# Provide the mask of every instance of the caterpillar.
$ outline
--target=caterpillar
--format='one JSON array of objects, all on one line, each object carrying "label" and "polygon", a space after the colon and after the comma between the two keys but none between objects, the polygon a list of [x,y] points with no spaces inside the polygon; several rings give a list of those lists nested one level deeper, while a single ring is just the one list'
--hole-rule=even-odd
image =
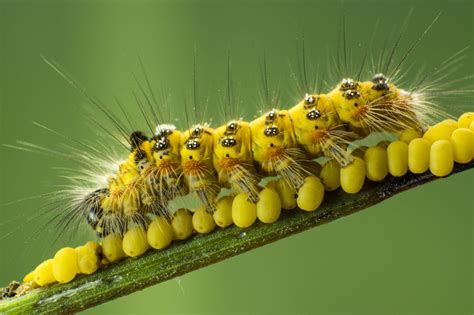
[{"label": "caterpillar", "polygon": [[[233,223],[242,228],[250,226],[258,219],[267,224],[277,220],[281,209],[299,208],[308,211],[315,211],[323,201],[325,192],[341,188],[348,193],[358,193],[366,180],[379,181],[389,175],[402,177],[408,170],[414,173],[423,173],[429,169],[435,176],[447,176],[455,163],[469,163],[473,157],[473,113],[465,113],[458,121],[446,120],[428,128],[418,114],[426,112],[422,93],[408,93],[390,82],[390,78],[382,74],[377,74],[365,81],[344,79],[328,94],[307,94],[294,106],[287,109],[278,109],[277,104],[267,100],[273,108],[249,123],[236,118],[214,129],[204,123],[198,123],[183,131],[170,124],[159,123],[151,136],[135,130],[129,137],[130,152],[128,157],[109,178],[106,186],[90,192],[73,206],[75,213],[80,213],[101,239],[101,243],[90,242],[76,249],[64,248],[57,252],[54,258],[46,261],[25,277],[23,282],[41,286],[56,282],[69,282],[79,273],[92,273],[102,266],[122,259],[126,256],[134,257],[142,255],[150,248],[164,249],[175,239],[185,240],[195,231],[202,234],[211,232],[216,226],[225,227]],[[353,140],[365,137],[375,131],[400,133],[400,140],[388,144],[384,143],[351,153],[347,148]],[[194,194],[202,205],[191,213],[186,208],[171,212],[168,205],[172,200],[187,194]],[[232,188],[236,194],[218,198],[220,186]],[[259,185],[260,178],[275,175],[280,178],[263,187]],[[312,159],[322,156],[330,159],[321,167]]]},{"label": "caterpillar", "polygon": [[[170,217],[159,215],[145,227],[133,227],[120,234],[115,230],[104,237],[101,243],[89,242],[82,246],[75,248],[66,247],[59,250],[54,257],[43,262],[25,277],[20,291],[57,282],[69,282],[78,274],[91,274],[101,267],[129,256],[139,256],[152,247],[156,249],[164,249],[174,240],[185,239],[191,235],[193,230],[199,233],[209,233],[217,225],[225,227],[233,223],[243,228],[251,226],[257,217],[264,223],[271,223],[277,220],[285,195],[272,184],[258,192],[257,197],[260,203],[255,205],[247,193],[241,193],[231,197],[227,196],[220,199],[211,217],[207,210],[199,209],[191,215],[186,209],[180,209]],[[312,198],[317,198],[316,202],[320,203],[325,191],[332,191],[340,187],[348,193],[357,193],[362,187],[366,179],[373,181],[381,181],[387,176],[402,176],[409,171],[415,174],[420,174],[429,171],[436,176],[448,176],[453,169],[454,163],[469,163],[474,157],[474,113],[468,112],[459,117],[458,121],[446,120],[431,127],[423,134],[400,135],[400,139],[389,143],[384,142],[363,149],[362,155],[351,154],[352,163],[342,168],[335,160],[328,160],[323,166],[319,178],[313,175],[306,177],[298,196],[298,204],[307,205],[314,205]],[[235,135],[235,128],[230,127]],[[240,207],[234,208],[235,202]]]}]

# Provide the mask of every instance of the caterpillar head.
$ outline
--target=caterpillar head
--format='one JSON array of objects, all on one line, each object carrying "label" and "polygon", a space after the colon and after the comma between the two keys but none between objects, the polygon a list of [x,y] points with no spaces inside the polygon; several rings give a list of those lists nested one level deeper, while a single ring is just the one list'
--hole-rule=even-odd
[{"label": "caterpillar head", "polygon": [[395,108],[393,105],[399,101],[396,100],[400,97],[400,92],[394,85],[390,83],[388,78],[382,74],[377,74],[369,81],[365,81],[352,84],[353,80],[345,79],[341,82],[335,90],[330,93],[340,118],[343,122],[348,123],[353,127],[358,128],[377,128],[376,124],[377,120],[383,119],[385,115],[390,115]]},{"label": "caterpillar head", "polygon": [[155,162],[157,166],[158,166],[165,162],[170,160],[178,162],[180,159],[179,152],[180,148],[181,134],[174,125],[158,125],[156,129],[155,136],[153,137],[152,150],[152,154]]},{"label": "caterpillar head", "polygon": [[365,81],[360,83],[360,92],[364,97],[369,105],[380,103],[394,97],[398,94],[398,89],[390,82],[389,78],[384,75],[380,73],[374,76],[370,81]]},{"label": "caterpillar head", "polygon": [[214,152],[215,158],[219,160],[225,158],[239,158],[247,160],[251,160],[250,144],[251,146],[249,123],[237,120],[233,120],[228,123],[218,128],[214,132]]},{"label": "caterpillar head", "polygon": [[349,123],[352,127],[361,128],[368,127],[365,126],[362,118],[368,109],[368,103],[361,91],[362,89],[362,83],[352,80],[354,79],[344,78],[338,85],[329,95],[332,100],[340,120],[345,123]]},{"label": "caterpillar head", "polygon": [[213,134],[213,130],[205,125],[198,124],[194,126],[190,129],[184,132],[181,139],[181,157],[182,161],[188,161],[192,160],[197,161],[203,161],[212,158]]},{"label": "caterpillar head", "polygon": [[285,118],[287,115],[286,111],[281,111],[273,109],[262,116],[251,123],[250,126],[252,130],[252,137],[253,141],[261,147],[266,148],[277,148],[285,146],[285,136],[288,131],[288,129],[286,125]]},{"label": "caterpillar head", "polygon": [[331,99],[328,95],[324,94],[316,95],[306,94],[304,98],[295,106],[288,111],[294,128],[297,142],[303,146],[312,155],[317,155],[321,153],[321,143],[328,138],[330,130],[337,127],[340,123],[337,112]]},{"label": "caterpillar head", "polygon": [[259,117],[250,123],[253,156],[255,160],[261,164],[265,164],[268,159],[275,159],[280,155],[284,153],[285,149],[289,148],[293,148],[297,146],[293,129],[288,113],[288,111],[272,109],[272,110]]}]

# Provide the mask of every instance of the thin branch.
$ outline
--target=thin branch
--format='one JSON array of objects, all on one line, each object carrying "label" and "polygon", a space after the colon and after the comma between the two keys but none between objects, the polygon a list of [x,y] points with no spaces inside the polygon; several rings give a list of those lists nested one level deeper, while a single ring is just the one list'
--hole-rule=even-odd
[{"label": "thin branch", "polygon": [[[80,311],[173,278],[250,250],[317,226],[328,223],[340,218],[370,207],[398,193],[437,179],[430,172],[420,175],[408,174],[400,178],[390,177],[380,183],[368,183],[361,192],[351,196],[341,191],[326,194],[323,204],[317,211],[308,213],[294,210],[284,212],[279,220],[272,224],[257,223],[247,229],[240,229],[234,226],[216,231],[208,235],[197,235],[185,241],[175,242],[168,248],[162,251],[152,251],[136,259],[127,259],[88,276],[80,276],[70,283],[54,285],[33,290],[21,296],[0,301],[0,313],[66,313]],[[452,174],[468,170],[474,168],[474,162],[462,165],[456,165]]]}]

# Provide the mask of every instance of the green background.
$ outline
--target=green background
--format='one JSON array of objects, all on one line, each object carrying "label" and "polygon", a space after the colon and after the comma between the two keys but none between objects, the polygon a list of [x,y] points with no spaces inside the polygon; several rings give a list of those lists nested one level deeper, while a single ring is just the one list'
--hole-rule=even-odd
[{"label": "green background", "polygon": [[[343,11],[347,16],[347,40],[355,60],[359,61],[364,49],[358,47],[371,39],[377,19],[379,30],[373,41],[380,46],[386,37],[399,29],[412,6],[415,10],[402,40],[402,52],[420,35],[438,12],[443,11],[442,16],[405,66],[419,71],[425,64],[430,69],[464,47],[473,45],[473,1],[344,1],[204,2],[48,1],[0,1],[0,143],[12,144],[19,139],[50,147],[64,141],[60,137],[35,127],[30,121],[37,121],[74,139],[95,140],[99,131],[86,122],[86,112],[90,107],[81,96],[42,61],[41,55],[57,61],[94,94],[116,111],[113,100],[115,95],[134,110],[131,90],[137,90],[130,71],[139,71],[138,55],[140,55],[156,88],[163,88],[172,95],[171,116],[182,120],[183,99],[191,92],[193,53],[196,49],[199,94],[208,98],[208,112],[220,124],[218,91],[225,87],[227,55],[230,50],[234,78],[242,104],[238,112],[249,120],[261,106],[258,101],[259,61],[265,49],[271,84],[282,88],[284,108],[290,106],[301,96],[293,92],[288,66],[295,63],[295,38],[304,31],[310,63],[320,65],[320,73],[335,73],[330,57],[335,53]],[[200,314],[253,313],[390,314],[473,314],[473,211],[474,176],[473,170],[405,192],[358,214],[303,233],[89,310],[84,313],[195,313]],[[52,243],[54,233],[59,227],[42,228],[48,217],[39,206],[47,200],[44,196],[6,204],[48,192],[59,182],[54,166],[75,167],[69,160],[61,160],[57,154],[42,155],[0,147],[0,214],[0,285],[19,278],[43,259],[51,256],[63,244],[75,245],[93,236],[86,230],[72,240],[65,231],[58,243]],[[473,109],[472,95],[468,98],[455,98],[442,102],[447,111],[454,114]],[[472,74],[474,66],[473,52],[469,50],[463,66],[456,70],[454,78]]]}]

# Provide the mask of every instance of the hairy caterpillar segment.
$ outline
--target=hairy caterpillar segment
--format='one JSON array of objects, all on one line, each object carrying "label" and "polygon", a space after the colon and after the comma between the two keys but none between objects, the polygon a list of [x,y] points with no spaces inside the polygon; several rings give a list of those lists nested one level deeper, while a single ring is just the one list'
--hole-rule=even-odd
[{"label": "hairy caterpillar segment", "polygon": [[345,165],[350,164],[351,160],[346,150],[348,145],[357,138],[356,134],[346,131],[346,127],[342,123],[339,117],[332,99],[327,95],[323,94],[317,95],[311,95],[307,94],[303,100],[288,111],[290,117],[293,125],[297,142],[300,144],[311,157],[325,156],[335,160],[341,165]]},{"label": "hairy caterpillar segment", "polygon": [[348,124],[352,130],[365,137],[372,132],[398,132],[404,129],[419,129],[423,122],[421,120],[423,112],[421,109],[422,103],[418,94],[414,93],[409,93],[397,87],[388,81],[390,80],[382,74],[377,74],[369,81],[358,82],[351,79],[343,79],[334,90],[329,93],[329,95],[335,105],[339,118],[342,122]]},{"label": "hairy caterpillar segment", "polygon": [[80,206],[88,223],[97,233],[101,237],[114,233],[122,235],[130,228],[134,226],[146,227],[151,216],[161,215],[170,218],[168,202],[177,196],[184,195],[184,189],[180,183],[181,178],[179,148],[181,137],[180,133],[171,126],[167,126],[166,129],[161,128],[150,141],[142,132],[133,132],[130,138],[131,150],[128,159],[119,165],[117,173],[109,177],[107,188],[98,190],[86,197]]},{"label": "hairy caterpillar segment", "polygon": [[298,190],[304,183],[304,178],[312,174],[304,165],[309,162],[306,154],[298,145],[291,120],[286,110],[279,110],[273,109],[250,123],[253,155],[254,160],[260,168],[263,173],[267,175],[279,175],[286,181],[291,188],[295,195]]},{"label": "hairy caterpillar segment", "polygon": [[[147,222],[147,218],[142,205],[142,199],[143,187],[141,178],[140,170],[145,168],[146,164],[150,163],[148,159],[151,157],[150,146],[149,142],[143,134],[139,132],[132,133],[130,141],[132,146],[128,159],[119,165],[117,173],[109,177],[108,182],[108,188],[103,190],[99,190],[85,199],[93,202],[93,206],[85,218],[89,218],[88,222],[96,231],[98,235],[102,237],[114,233],[121,235],[129,228],[135,225],[142,226],[146,226]],[[98,205],[100,201],[100,208]]]},{"label": "hairy caterpillar segment", "polygon": [[192,128],[184,132],[181,139],[181,148],[180,152],[181,158],[181,163],[185,180],[190,193],[195,194],[205,207],[208,212],[214,212],[216,208],[216,200],[219,190],[217,183],[217,177],[216,172],[213,166],[213,129],[205,125],[197,125]]},{"label": "hairy caterpillar segment", "polygon": [[251,202],[258,202],[258,197],[259,189],[258,185],[260,178],[255,168],[252,154],[251,131],[250,126],[248,122],[232,120],[228,123],[214,130],[214,139],[213,164],[218,174],[219,183],[240,192],[247,193]]},{"label": "hairy caterpillar segment", "polygon": [[153,211],[154,214],[170,218],[171,214],[168,206],[170,201],[178,197],[186,194],[182,181],[183,175],[181,166],[180,145],[182,134],[172,125],[158,125],[154,136],[151,143],[151,150],[152,162],[142,172],[143,179],[145,184],[148,189],[145,189],[150,205],[154,204],[158,206],[157,211]]}]

